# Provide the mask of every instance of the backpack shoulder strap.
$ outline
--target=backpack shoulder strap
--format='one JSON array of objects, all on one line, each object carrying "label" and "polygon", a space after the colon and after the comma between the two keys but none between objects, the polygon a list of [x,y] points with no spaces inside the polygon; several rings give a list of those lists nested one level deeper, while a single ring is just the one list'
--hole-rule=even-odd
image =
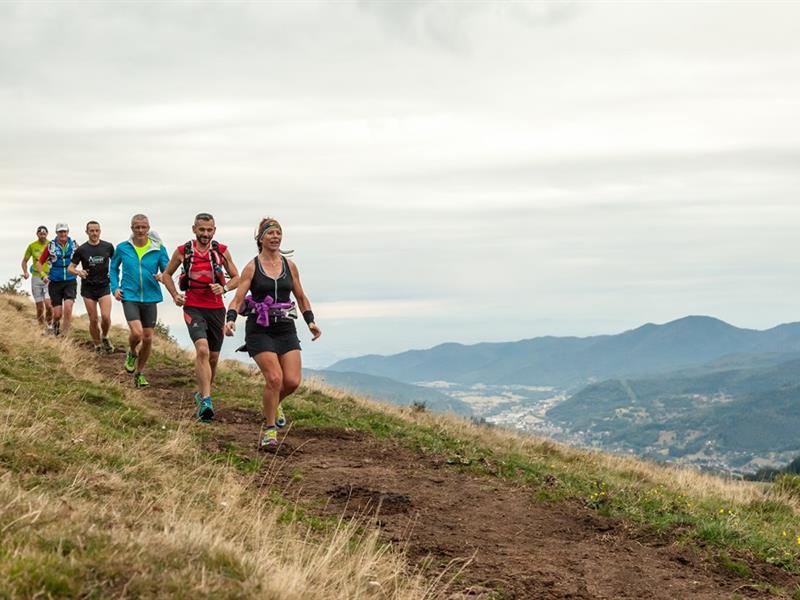
[{"label": "backpack shoulder strap", "polygon": [[219,244],[216,240],[212,240],[211,245],[211,249],[210,256],[212,263],[212,267],[219,266],[223,268],[229,276],[229,273],[227,264],[227,260],[225,256],[220,250]]},{"label": "backpack shoulder strap", "polygon": [[183,252],[184,256],[183,263],[183,268],[184,272],[188,274],[191,267],[191,263],[193,254],[194,254],[192,240],[186,242],[183,246]]}]

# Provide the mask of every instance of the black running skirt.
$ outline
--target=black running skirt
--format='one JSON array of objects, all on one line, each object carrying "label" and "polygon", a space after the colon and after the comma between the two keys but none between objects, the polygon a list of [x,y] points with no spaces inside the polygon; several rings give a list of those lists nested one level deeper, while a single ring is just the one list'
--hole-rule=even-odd
[{"label": "black running skirt", "polygon": [[251,317],[247,319],[245,334],[245,347],[251,358],[263,352],[270,352],[281,355],[294,350],[301,350],[300,342],[293,321],[272,324],[268,327],[264,327],[257,324],[255,318]]}]

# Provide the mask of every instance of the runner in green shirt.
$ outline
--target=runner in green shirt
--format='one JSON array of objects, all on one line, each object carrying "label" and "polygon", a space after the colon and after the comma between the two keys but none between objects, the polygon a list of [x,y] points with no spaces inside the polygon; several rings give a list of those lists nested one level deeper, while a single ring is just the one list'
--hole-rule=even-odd
[{"label": "runner in green shirt", "polygon": [[[31,293],[36,305],[37,319],[42,326],[52,327],[52,308],[47,285],[43,280],[48,274],[50,263],[39,265],[39,258],[48,244],[48,228],[41,224],[36,231],[37,239],[28,245],[21,263],[22,274],[25,279],[31,278]],[[32,263],[29,269],[27,264],[32,258]]]}]

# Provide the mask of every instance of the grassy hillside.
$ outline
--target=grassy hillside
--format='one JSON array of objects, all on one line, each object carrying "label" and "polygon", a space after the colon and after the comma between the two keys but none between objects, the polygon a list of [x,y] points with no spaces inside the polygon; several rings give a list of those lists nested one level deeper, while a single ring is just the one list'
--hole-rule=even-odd
[{"label": "grassy hillside", "polygon": [[[238,439],[211,439],[214,428],[168,416],[164,409],[177,395],[160,398],[131,389],[126,378],[117,381],[97,374],[95,357],[73,342],[42,337],[35,331],[28,300],[0,296],[0,597],[101,597],[114,596],[315,598],[446,598],[469,569],[448,586],[452,576],[433,571],[426,559],[410,560],[392,544],[381,543],[373,526],[330,519],[312,502],[292,502],[274,480],[271,457],[259,456]],[[447,472],[463,473],[495,487],[507,483],[529,495],[538,505],[562,512],[586,510],[619,521],[623,530],[661,538],[694,549],[718,568],[742,578],[742,586],[777,596],[800,598],[800,492],[791,477],[778,485],[726,481],[690,471],[664,468],[646,462],[570,449],[547,441],[479,427],[460,420],[377,404],[327,389],[305,387],[286,402],[296,432],[318,428],[363,433],[368,439],[388,440],[422,460],[429,456],[443,482]],[[228,363],[219,375],[225,406],[246,416],[254,414],[260,394],[260,379],[245,367]],[[192,390],[190,358],[162,339],[153,358],[153,369],[169,369],[171,390],[183,398]],[[771,564],[786,574],[779,584],[751,579]],[[502,590],[489,591],[481,597],[503,598]],[[115,342],[121,345],[123,332],[116,331]],[[302,482],[300,470],[291,476]]]},{"label": "grassy hillside", "polygon": [[[104,597],[323,598],[383,597],[416,599],[427,595],[422,580],[407,572],[403,556],[378,545],[373,533],[359,530],[353,524],[310,520],[290,504],[257,492],[252,478],[232,462],[202,451],[202,427],[166,419],[124,382],[110,382],[93,371],[94,355],[68,341],[41,336],[34,328],[27,299],[0,298],[0,598],[61,597]],[[154,361],[186,360],[178,350],[161,340]],[[123,344],[122,332],[115,332],[114,343]]]}]

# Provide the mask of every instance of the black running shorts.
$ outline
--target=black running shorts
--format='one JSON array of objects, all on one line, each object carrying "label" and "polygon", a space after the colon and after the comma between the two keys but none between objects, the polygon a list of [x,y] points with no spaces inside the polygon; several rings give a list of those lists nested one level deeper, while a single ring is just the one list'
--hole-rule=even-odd
[{"label": "black running shorts", "polygon": [[81,285],[80,293],[83,298],[87,298],[96,301],[105,296],[110,295],[110,288],[108,284],[104,285],[97,285],[83,281]]},{"label": "black running shorts", "polygon": [[252,357],[263,352],[270,352],[281,355],[294,350],[302,350],[293,321],[288,328],[284,324],[272,325],[268,327],[263,327],[257,324],[254,318],[247,318],[245,333],[245,344],[248,354]]},{"label": "black running shorts", "polygon": [[184,307],[184,319],[187,325],[191,341],[195,342],[200,339],[207,339],[210,352],[219,352],[222,346],[224,335],[224,329],[226,312],[225,308],[214,308]]},{"label": "black running shorts", "polygon": [[123,301],[123,309],[125,317],[128,322],[135,321],[141,321],[143,328],[154,328],[157,321],[157,303],[148,303]]},{"label": "black running shorts", "polygon": [[65,300],[75,300],[77,295],[77,280],[70,280],[68,281],[50,281],[48,285],[48,290],[50,297],[52,306],[61,306]]}]

